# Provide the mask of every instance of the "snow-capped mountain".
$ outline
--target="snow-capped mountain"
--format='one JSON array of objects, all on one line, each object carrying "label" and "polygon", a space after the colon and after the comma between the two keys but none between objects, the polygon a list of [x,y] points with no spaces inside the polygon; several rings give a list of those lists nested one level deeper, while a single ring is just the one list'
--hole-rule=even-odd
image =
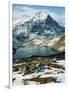
[{"label": "snow-capped mountain", "polygon": [[36,38],[34,37],[39,38],[50,38],[50,36],[54,37],[54,36],[58,35],[58,33],[64,32],[64,27],[60,26],[46,11],[39,11],[37,12],[36,10],[35,14],[33,11],[33,15],[32,13],[31,17],[27,15],[23,15],[23,19],[24,19],[25,16],[25,20],[21,20],[23,21],[21,22],[20,22],[13,26],[13,33],[16,37],[16,38],[20,40],[24,38],[24,39],[28,37],[29,38]]},{"label": "snow-capped mountain", "polygon": [[[34,10],[31,14],[31,17],[29,13],[29,15],[25,13],[25,16],[23,13],[22,21],[18,22],[17,24],[13,25],[13,48],[20,48],[24,46],[24,47],[32,44],[31,42],[31,44],[27,43],[31,41],[34,43],[36,43],[37,42],[37,45],[42,44],[42,46],[46,45],[44,46],[49,46],[50,45],[49,41],[50,42],[49,40],[54,40],[52,39],[59,37],[63,32],[64,34],[64,30],[65,28],[61,26],[60,25],[60,24],[55,21],[48,13],[49,12],[43,11],[38,11],[34,12]],[[35,46],[36,44],[33,44]],[[27,44],[29,45],[26,45]]]},{"label": "snow-capped mountain", "polygon": [[47,17],[48,14],[47,11],[43,10],[42,11],[40,10],[31,10],[33,11],[29,10],[31,11],[25,10],[27,11],[23,11],[22,14],[20,11],[19,15],[18,15],[14,15],[18,13],[13,14],[13,18],[16,16],[16,17],[13,21],[13,26],[16,26],[20,24],[20,23],[23,24],[25,22],[30,20],[31,19],[35,20],[34,21],[38,19],[42,19]]}]

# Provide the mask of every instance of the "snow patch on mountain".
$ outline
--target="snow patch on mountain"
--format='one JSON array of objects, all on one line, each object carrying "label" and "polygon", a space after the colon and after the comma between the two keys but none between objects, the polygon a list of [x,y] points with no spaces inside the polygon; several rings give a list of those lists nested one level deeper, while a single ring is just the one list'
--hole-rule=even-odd
[{"label": "snow patch on mountain", "polygon": [[26,10],[25,12],[25,10],[22,12],[18,12],[20,11],[13,12],[13,18],[17,18],[15,19],[13,19],[13,26],[14,26],[18,25],[22,23],[23,24],[25,22],[30,20],[31,18],[34,22],[35,21],[39,19],[42,19],[47,18],[48,14],[46,10]]}]

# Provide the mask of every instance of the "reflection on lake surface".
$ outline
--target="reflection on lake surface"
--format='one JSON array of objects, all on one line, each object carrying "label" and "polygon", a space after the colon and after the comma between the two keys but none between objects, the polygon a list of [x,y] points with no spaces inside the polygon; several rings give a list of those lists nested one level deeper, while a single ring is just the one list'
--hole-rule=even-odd
[{"label": "reflection on lake surface", "polygon": [[39,56],[45,56],[50,55],[58,53],[52,49],[48,47],[42,47],[38,46],[30,47],[28,46],[23,48],[22,47],[18,49],[15,55],[14,54],[14,59],[20,58],[24,58],[29,57],[34,55]]}]

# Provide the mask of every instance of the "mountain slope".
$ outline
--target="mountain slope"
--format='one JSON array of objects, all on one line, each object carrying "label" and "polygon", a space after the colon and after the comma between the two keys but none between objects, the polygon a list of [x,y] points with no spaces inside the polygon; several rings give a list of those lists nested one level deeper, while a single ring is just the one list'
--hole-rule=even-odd
[{"label": "mountain slope", "polygon": [[54,48],[59,51],[61,51],[61,52],[65,50],[65,34],[63,34],[58,41],[58,43],[57,41],[53,47]]}]

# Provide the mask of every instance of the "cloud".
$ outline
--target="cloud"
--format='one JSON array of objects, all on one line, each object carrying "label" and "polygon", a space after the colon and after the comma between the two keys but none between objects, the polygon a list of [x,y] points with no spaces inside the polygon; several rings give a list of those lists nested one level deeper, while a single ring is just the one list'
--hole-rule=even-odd
[{"label": "cloud", "polygon": [[26,7],[22,7],[21,10],[28,11],[33,11],[34,9],[27,6],[28,7],[24,6]]},{"label": "cloud", "polygon": [[13,24],[17,24],[19,22],[24,21],[29,18],[32,18],[34,15],[35,10],[34,9],[27,6],[15,6],[15,8],[13,10],[12,16]]},{"label": "cloud", "polygon": [[23,11],[33,11],[34,9],[29,6],[16,6],[18,5],[14,6],[14,9],[12,10]]}]

